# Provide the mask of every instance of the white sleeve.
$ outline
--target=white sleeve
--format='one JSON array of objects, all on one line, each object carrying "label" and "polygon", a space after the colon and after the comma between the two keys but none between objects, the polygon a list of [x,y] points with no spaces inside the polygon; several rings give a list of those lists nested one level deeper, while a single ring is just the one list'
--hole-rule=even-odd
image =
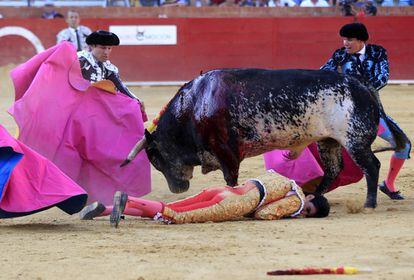
[{"label": "white sleeve", "polygon": [[90,35],[92,32],[90,28],[86,26],[83,26],[85,36],[86,35]]},{"label": "white sleeve", "polygon": [[56,38],[57,36],[57,43],[59,43],[65,40],[67,40],[64,35],[65,31],[64,33],[65,30],[61,30],[57,35]]}]

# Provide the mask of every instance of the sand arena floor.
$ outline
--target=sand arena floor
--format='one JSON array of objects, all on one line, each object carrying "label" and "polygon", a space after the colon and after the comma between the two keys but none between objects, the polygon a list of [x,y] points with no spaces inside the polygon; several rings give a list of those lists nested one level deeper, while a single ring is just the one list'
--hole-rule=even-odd
[{"label": "sand arena floor", "polygon": [[[94,221],[80,221],[77,215],[68,216],[56,208],[28,217],[0,221],[0,243],[1,279],[203,279],[272,279],[265,272],[282,268],[312,266],[336,266],[345,265],[372,269],[373,273],[350,276],[328,276],[277,277],[284,279],[414,279],[414,160],[409,160],[396,181],[407,200],[401,201],[392,201],[380,193],[378,197],[378,208],[371,214],[358,213],[350,214],[349,210],[363,204],[366,194],[365,179],[359,183],[338,189],[327,195],[332,205],[332,214],[327,219],[294,219],[278,221],[248,221],[179,225],[165,225],[129,216],[121,224],[119,229],[110,228],[108,218],[100,218]],[[380,93],[386,110],[397,121],[410,137],[414,140],[414,86],[389,86]],[[153,169],[153,192],[146,198],[168,201],[180,199],[198,192],[206,186],[224,185],[222,174],[218,171],[203,176],[197,168],[189,193],[177,195],[170,193],[162,175]],[[166,87],[150,88],[133,88],[136,94],[145,101],[148,113],[151,119],[176,91],[177,87]],[[0,90],[0,123],[14,134],[15,124],[6,111],[13,101],[13,90],[6,67],[0,70],[1,79]],[[254,177],[264,172],[262,156],[243,161],[239,181]],[[382,165],[380,180],[385,178],[388,167],[389,151],[379,155]]]}]

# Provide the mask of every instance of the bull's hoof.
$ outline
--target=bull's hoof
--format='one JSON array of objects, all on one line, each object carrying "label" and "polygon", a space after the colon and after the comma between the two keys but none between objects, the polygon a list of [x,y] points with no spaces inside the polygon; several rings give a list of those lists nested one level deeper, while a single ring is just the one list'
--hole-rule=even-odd
[{"label": "bull's hoof", "polygon": [[366,209],[375,209],[377,207],[377,203],[373,201],[369,201],[369,200],[365,202],[364,207]]},{"label": "bull's hoof", "polygon": [[362,212],[364,214],[371,214],[375,212],[375,208],[364,208]]}]

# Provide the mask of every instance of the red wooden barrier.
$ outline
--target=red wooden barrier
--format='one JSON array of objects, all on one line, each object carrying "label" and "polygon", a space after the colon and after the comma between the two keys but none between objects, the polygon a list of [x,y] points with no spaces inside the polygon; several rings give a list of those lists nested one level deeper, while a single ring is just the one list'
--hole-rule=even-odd
[{"label": "red wooden barrier", "polygon": [[[338,33],[339,28],[353,19],[345,17],[296,18],[196,18],[186,19],[182,18],[166,19],[84,19],[81,23],[95,29],[106,29],[111,25],[177,25],[177,45],[121,46],[114,49],[110,60],[120,68],[122,78],[127,81],[185,81],[195,77],[201,71],[217,68],[230,67],[248,67],[282,69],[287,68],[319,68],[342,43]],[[414,28],[414,16],[371,17],[362,19],[370,31],[370,43],[380,44],[388,50],[392,79],[414,79]],[[8,26],[18,26],[26,28],[36,34],[46,49],[55,43],[57,31],[66,27],[64,20],[20,19],[2,19],[0,23],[0,28]],[[20,63],[35,54],[35,48],[25,38],[14,36],[0,37],[0,66],[10,63]]]}]

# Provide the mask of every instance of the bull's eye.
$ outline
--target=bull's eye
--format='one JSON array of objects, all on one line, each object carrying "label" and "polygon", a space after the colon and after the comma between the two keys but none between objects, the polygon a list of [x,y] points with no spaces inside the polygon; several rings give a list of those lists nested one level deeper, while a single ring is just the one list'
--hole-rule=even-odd
[{"label": "bull's eye", "polygon": [[159,165],[159,160],[156,158],[154,158],[153,161],[152,160],[154,166],[158,167]]},{"label": "bull's eye", "polygon": [[153,153],[155,154],[148,155],[148,157],[150,160],[150,161],[154,167],[158,170],[160,170],[162,166],[162,159],[160,159],[160,157],[157,153]]}]

